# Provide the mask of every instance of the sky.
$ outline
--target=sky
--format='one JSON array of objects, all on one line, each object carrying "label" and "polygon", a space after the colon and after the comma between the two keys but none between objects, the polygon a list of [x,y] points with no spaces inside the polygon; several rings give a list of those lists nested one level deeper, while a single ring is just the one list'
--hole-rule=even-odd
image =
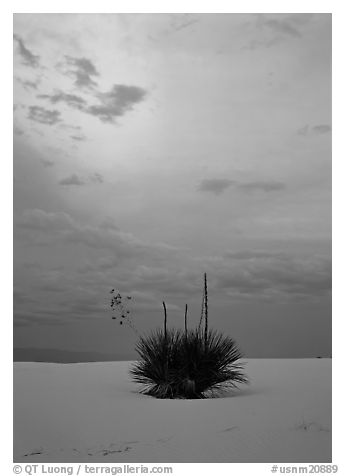
[{"label": "sky", "polygon": [[169,327],[183,327],[184,305],[188,303],[190,328],[199,324],[204,272],[208,277],[210,326],[234,338],[247,357],[314,357],[331,355],[331,14],[14,14],[14,138],[13,155],[14,199],[14,346],[37,355],[37,351],[110,354],[119,359],[135,358],[136,332],[112,317],[110,302],[112,288],[131,299],[125,302],[138,333],[147,333],[163,324],[163,299],[167,304]]}]

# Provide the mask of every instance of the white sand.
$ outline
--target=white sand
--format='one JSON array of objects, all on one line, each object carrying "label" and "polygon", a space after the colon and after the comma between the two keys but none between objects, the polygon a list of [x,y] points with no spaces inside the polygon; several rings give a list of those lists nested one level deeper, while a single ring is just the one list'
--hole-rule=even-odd
[{"label": "white sand", "polygon": [[204,400],[159,400],[137,393],[138,385],[131,382],[128,373],[129,362],[83,363],[76,364],[14,363],[14,434],[15,438],[14,455],[15,462],[157,462],[331,462],[331,359],[248,359],[245,370],[252,383],[222,397]]}]

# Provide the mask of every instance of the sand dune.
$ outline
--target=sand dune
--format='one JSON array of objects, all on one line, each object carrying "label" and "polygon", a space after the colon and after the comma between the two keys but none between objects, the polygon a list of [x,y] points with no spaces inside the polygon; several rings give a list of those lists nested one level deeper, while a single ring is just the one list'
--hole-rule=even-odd
[{"label": "sand dune", "polygon": [[204,400],[159,400],[137,393],[138,386],[130,380],[128,373],[130,362],[112,362],[65,364],[15,362],[14,370],[14,462],[21,462],[172,462],[331,462],[331,359],[247,359],[246,370],[251,385],[242,385],[238,390],[223,393],[221,397]]}]

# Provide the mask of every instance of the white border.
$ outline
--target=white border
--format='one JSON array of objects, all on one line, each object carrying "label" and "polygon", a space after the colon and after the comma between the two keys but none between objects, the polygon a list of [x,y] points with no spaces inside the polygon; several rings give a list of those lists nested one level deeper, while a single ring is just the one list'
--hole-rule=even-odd
[{"label": "white border", "polygon": [[[2,403],[2,422],[0,464],[1,474],[12,474],[12,452],[13,444],[12,421],[12,353],[13,349],[12,318],[12,252],[12,214],[13,181],[12,166],[12,109],[13,105],[12,68],[12,13],[56,13],[60,12],[75,13],[104,13],[143,12],[147,13],[180,12],[193,13],[198,6],[196,13],[268,13],[313,12],[333,14],[333,271],[333,463],[340,465],[339,475],[343,472],[345,462],[342,439],[344,417],[342,383],[344,374],[342,349],[344,336],[344,288],[343,279],[345,262],[344,257],[345,236],[344,231],[343,191],[345,178],[344,129],[344,92],[345,79],[344,70],[345,20],[343,3],[339,1],[260,1],[228,1],[196,2],[176,0],[172,2],[152,1],[132,1],[120,2],[100,0],[93,2],[60,0],[59,2],[27,1],[14,1],[1,6],[0,24],[1,46],[3,61],[1,81],[2,102],[1,129],[5,145],[1,155],[2,163],[2,183],[0,188],[1,198],[1,245],[2,293],[4,305],[2,309],[1,355]],[[271,464],[204,464],[200,465],[176,464],[174,475],[189,474],[194,471],[200,474],[209,474],[214,472],[219,475],[233,473],[237,475],[247,474],[266,475],[270,473]]]}]

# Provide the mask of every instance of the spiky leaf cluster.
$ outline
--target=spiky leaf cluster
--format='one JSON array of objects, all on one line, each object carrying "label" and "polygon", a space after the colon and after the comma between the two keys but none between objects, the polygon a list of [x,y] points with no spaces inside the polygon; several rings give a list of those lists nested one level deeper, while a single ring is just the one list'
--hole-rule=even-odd
[{"label": "spiky leaf cluster", "polygon": [[206,342],[204,331],[196,330],[190,330],[183,332],[179,330],[169,329],[166,334],[159,329],[146,336],[141,336],[137,345],[137,350],[140,360],[135,363],[131,369],[131,373],[134,380],[142,385],[142,393],[160,398],[205,398],[211,393],[226,387],[235,387],[241,383],[246,383],[247,379],[243,372],[243,365],[239,361],[242,355],[234,340],[213,330],[208,330]]}]

